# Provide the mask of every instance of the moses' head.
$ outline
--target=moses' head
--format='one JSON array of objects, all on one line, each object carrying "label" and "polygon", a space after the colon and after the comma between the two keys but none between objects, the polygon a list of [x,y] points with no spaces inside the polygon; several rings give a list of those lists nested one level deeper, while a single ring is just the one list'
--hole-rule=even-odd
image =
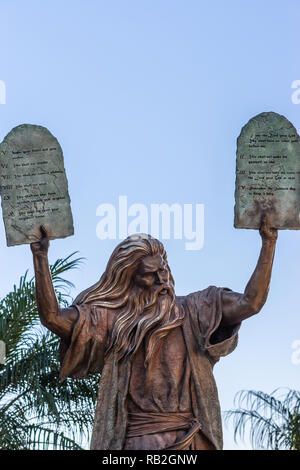
[{"label": "moses' head", "polygon": [[140,234],[130,236],[118,245],[113,252],[108,262],[106,269],[99,282],[79,295],[75,300],[76,304],[88,303],[116,310],[116,314],[108,351],[114,348],[117,352],[119,360],[124,356],[134,354],[140,346],[144,339],[147,353],[146,363],[150,360],[157,343],[173,328],[179,325],[182,319],[178,308],[175,304],[174,281],[169,268],[165,250],[161,242],[149,235]]}]

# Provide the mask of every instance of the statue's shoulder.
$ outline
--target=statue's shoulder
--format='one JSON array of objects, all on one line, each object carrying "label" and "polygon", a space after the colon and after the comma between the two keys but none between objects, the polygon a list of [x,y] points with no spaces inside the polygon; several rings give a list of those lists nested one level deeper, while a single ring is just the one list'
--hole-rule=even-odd
[{"label": "statue's shoulder", "polygon": [[115,316],[115,310],[102,306],[97,305],[97,303],[83,303],[81,304],[74,304],[71,306],[76,308],[80,314],[83,314],[88,315],[94,319],[106,317],[111,318]]},{"label": "statue's shoulder", "polygon": [[214,286],[210,286],[206,288],[205,289],[193,292],[188,294],[184,296],[177,296],[176,299],[178,299],[178,302],[181,303],[197,301],[203,300],[202,301],[206,300],[207,301],[214,296],[219,289],[218,287]]}]

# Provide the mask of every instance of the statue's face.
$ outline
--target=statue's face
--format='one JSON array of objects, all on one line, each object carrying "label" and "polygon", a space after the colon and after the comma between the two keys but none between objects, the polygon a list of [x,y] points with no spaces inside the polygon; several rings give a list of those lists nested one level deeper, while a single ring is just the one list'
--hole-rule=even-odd
[{"label": "statue's face", "polygon": [[163,295],[167,294],[170,287],[169,279],[170,275],[169,270],[165,261],[161,255],[159,254],[153,256],[147,256],[141,260],[140,264],[135,274],[134,279],[135,283],[144,289],[159,290],[159,295]]}]

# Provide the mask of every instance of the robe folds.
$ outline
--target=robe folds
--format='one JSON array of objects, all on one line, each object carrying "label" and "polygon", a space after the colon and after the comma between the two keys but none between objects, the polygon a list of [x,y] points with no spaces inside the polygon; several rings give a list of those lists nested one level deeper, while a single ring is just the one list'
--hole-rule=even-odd
[{"label": "robe folds", "polygon": [[[87,378],[90,373],[101,373],[91,445],[92,450],[120,450],[124,448],[128,418],[127,413],[127,401],[131,372],[131,361],[129,357],[117,362],[116,355],[113,349],[106,358],[105,353],[109,338],[109,331],[115,311],[90,304],[75,305],[78,311],[78,317],[69,341],[61,340],[60,353],[61,365],[60,378],[62,382],[66,377],[79,378]],[[191,373],[191,412],[201,425],[201,431],[210,443],[212,448],[218,450],[223,447],[221,416],[218,394],[213,372],[213,367],[220,358],[227,355],[233,351],[237,345],[239,324],[225,327],[221,326],[222,314],[222,292],[227,289],[211,286],[204,290],[193,293],[186,296],[176,297],[176,304],[184,311],[183,324],[176,328],[181,328]]]}]

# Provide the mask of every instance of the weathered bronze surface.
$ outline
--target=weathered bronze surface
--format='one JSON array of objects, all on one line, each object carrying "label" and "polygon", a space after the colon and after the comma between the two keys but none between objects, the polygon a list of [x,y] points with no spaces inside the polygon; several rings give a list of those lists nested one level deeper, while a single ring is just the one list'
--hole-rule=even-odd
[{"label": "weathered bronze surface", "polygon": [[61,337],[61,370],[60,379],[86,377],[91,373],[101,372],[100,385],[91,445],[91,449],[145,449],[149,450],[166,449],[222,449],[222,432],[220,410],[216,386],[213,375],[213,366],[220,358],[232,352],[236,348],[238,331],[242,321],[259,312],[267,299],[277,235],[277,231],[269,228],[268,219],[264,217],[261,226],[262,247],[256,268],[243,294],[212,286],[200,291],[181,297],[175,296],[174,283],[162,243],[152,237],[144,235],[132,235],[116,247],[99,282],[81,293],[70,308],[64,309],[59,307],[50,276],[47,257],[49,242],[47,234],[43,229],[40,241],[31,245],[35,270],[37,304],[42,324]]},{"label": "weathered bronze surface", "polygon": [[268,219],[271,226],[280,229],[300,229],[300,139],[294,126],[283,116],[273,112],[264,112],[251,119],[243,128],[237,142],[236,169],[235,212],[234,227],[258,229],[260,225],[262,214],[268,214]]}]

